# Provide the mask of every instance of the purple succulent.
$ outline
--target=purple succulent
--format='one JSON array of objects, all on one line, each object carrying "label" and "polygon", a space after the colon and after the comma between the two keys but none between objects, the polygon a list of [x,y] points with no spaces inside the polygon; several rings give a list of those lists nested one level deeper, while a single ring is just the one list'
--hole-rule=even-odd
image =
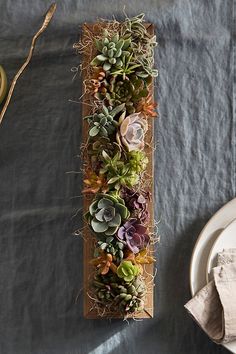
[{"label": "purple succulent", "polygon": [[148,234],[146,234],[147,230],[145,226],[141,224],[139,220],[135,218],[131,218],[122,226],[118,229],[117,238],[121,241],[126,244],[126,245],[132,252],[136,254],[147,246],[150,240],[150,238]]},{"label": "purple succulent", "polygon": [[125,201],[126,205],[130,211],[132,211],[135,217],[137,217],[143,224],[147,224],[150,218],[150,214],[148,208],[148,203],[150,200],[150,193],[145,191],[139,192],[136,191],[128,188],[124,188],[122,191],[122,197]]}]

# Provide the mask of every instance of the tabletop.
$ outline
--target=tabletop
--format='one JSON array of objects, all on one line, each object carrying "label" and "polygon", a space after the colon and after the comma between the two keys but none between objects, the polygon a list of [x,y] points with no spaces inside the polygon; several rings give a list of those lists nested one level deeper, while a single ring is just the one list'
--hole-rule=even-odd
[{"label": "tabletop", "polygon": [[[211,342],[188,315],[183,306],[190,299],[189,268],[192,250],[199,233],[204,225],[217,209],[235,196],[235,148],[236,136],[233,52],[235,45],[235,32],[234,1],[174,0],[132,0],[128,2],[113,0],[71,0],[57,1],[57,12],[48,28],[39,40],[32,61],[18,82],[11,103],[0,128],[0,265],[0,334],[0,354],[117,354],[126,352],[130,354],[208,354],[229,353],[226,349]],[[124,6],[129,17],[145,11],[147,22],[154,23],[159,44],[154,57],[160,73],[154,86],[159,115],[155,122],[155,218],[158,223],[160,238],[156,253],[157,269],[155,292],[155,319],[141,321],[101,320],[85,320],[82,313],[82,237],[72,235],[73,231],[82,225],[81,177],[80,170],[81,162],[79,158],[81,138],[81,78],[77,70],[81,60],[72,47],[81,34],[81,25],[85,22],[94,22],[99,18],[124,18]],[[27,55],[32,36],[41,24],[43,16],[50,4],[49,0],[6,0],[0,2],[0,64],[4,66],[10,82]]]}]

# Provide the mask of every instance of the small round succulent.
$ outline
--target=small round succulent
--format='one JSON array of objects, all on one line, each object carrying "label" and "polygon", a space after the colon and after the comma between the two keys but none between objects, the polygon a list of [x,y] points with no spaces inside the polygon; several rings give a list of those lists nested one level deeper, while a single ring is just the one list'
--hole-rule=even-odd
[{"label": "small round succulent", "polygon": [[131,54],[128,50],[130,46],[131,42],[131,38],[126,39],[120,38],[118,33],[110,38],[109,33],[105,30],[103,35],[103,39],[101,40],[96,39],[95,42],[97,48],[100,54],[95,57],[91,62],[91,66],[102,66],[104,71],[109,71],[113,68],[122,67],[123,64],[122,57]]},{"label": "small round succulent", "polygon": [[113,109],[111,107],[107,108],[104,104],[101,111],[102,112],[98,113],[96,112],[95,114],[84,117],[88,122],[90,127],[89,132],[89,136],[92,137],[99,136],[103,137],[107,137],[116,131],[118,124],[118,122],[114,119],[116,115],[120,113],[125,107],[125,104],[121,104]]},{"label": "small round succulent", "polygon": [[127,153],[127,157],[126,159],[130,169],[136,173],[138,173],[138,174],[142,172],[146,169],[148,162],[148,158],[145,153],[146,152],[135,150],[133,150]]},{"label": "small round succulent", "polygon": [[131,218],[122,225],[119,229],[117,235],[118,240],[125,243],[125,244],[134,254],[139,253],[139,251],[147,247],[148,243],[150,242],[150,238],[148,234],[146,233],[148,228],[141,224],[139,220],[135,218]]},{"label": "small round succulent", "polygon": [[129,282],[133,280],[139,273],[139,268],[138,266],[133,264],[132,262],[128,260],[125,260],[121,262],[117,269],[117,273],[118,277],[124,279],[124,281]]},{"label": "small round succulent", "polygon": [[131,75],[126,79],[124,81],[120,75],[117,75],[110,77],[110,79],[106,80],[106,84],[102,85],[97,91],[95,97],[101,100],[105,99],[110,106],[116,106],[120,104],[125,103],[125,107],[128,114],[134,113],[136,111],[136,107],[139,101],[143,98],[148,97],[148,83],[142,79],[137,77],[136,75]]},{"label": "small round succulent", "polygon": [[112,310],[117,311],[121,311],[124,315],[137,312],[143,310],[144,306],[144,299],[147,291],[145,283],[141,277],[137,275],[131,282],[126,282],[111,271],[105,275],[102,275],[98,273],[95,273],[92,285],[95,291],[95,295],[101,305],[107,305]]},{"label": "small round succulent", "polygon": [[121,147],[118,143],[114,142],[111,142],[109,138],[107,137],[100,137],[95,136],[94,138],[90,137],[90,140],[86,152],[90,161],[92,170],[96,172],[99,176],[100,172],[100,170],[103,162],[103,158],[102,154],[104,150],[108,155],[113,157],[116,153],[121,151]]},{"label": "small round succulent", "polygon": [[121,222],[129,217],[129,212],[124,202],[120,197],[116,196],[116,197],[109,194],[98,194],[95,198],[91,205],[90,204],[89,210],[85,215],[88,222],[94,232],[100,234],[104,234],[108,236],[113,235],[117,232],[118,229],[121,224]]},{"label": "small round succulent", "polygon": [[124,256],[124,248],[125,246],[123,242],[119,242],[116,237],[112,236],[109,236],[99,240],[97,243],[99,250],[106,251],[104,252],[109,253],[113,255],[113,258],[116,264],[119,263],[120,263]]},{"label": "small round succulent", "polygon": [[141,277],[136,277],[133,281],[133,282],[128,285],[127,286],[127,294],[131,295],[132,297],[129,296],[129,301],[126,296],[125,301],[123,301],[121,294],[120,294],[118,298],[117,296],[114,301],[119,304],[119,308],[123,311],[128,313],[132,313],[134,312],[143,310],[144,306],[144,296],[146,295],[146,291],[147,291],[145,283]]},{"label": "small round succulent", "polygon": [[120,293],[122,294],[117,295],[114,301],[117,305],[117,306],[122,313],[126,314],[138,312],[143,310],[144,306],[144,302],[143,297],[132,296],[131,294],[127,293],[125,297],[123,294],[125,293]]}]

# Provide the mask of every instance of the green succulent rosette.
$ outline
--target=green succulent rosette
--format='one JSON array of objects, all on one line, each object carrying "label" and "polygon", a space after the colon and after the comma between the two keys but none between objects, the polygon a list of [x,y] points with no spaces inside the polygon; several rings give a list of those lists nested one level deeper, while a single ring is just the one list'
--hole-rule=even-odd
[{"label": "green succulent rosette", "polygon": [[107,108],[104,104],[102,107],[101,111],[85,117],[83,118],[88,121],[89,127],[89,136],[92,137],[100,136],[101,137],[107,137],[112,134],[116,131],[118,126],[118,121],[114,118],[125,109],[125,105],[124,103],[117,106],[114,108],[109,107]]},{"label": "green succulent rosette", "polygon": [[107,273],[109,274],[104,275],[98,274],[100,273],[95,273],[94,278],[92,283],[95,291],[95,295],[101,305],[104,305],[115,311],[120,311],[125,314],[129,313],[133,313],[137,311],[141,311],[144,306],[144,298],[147,291],[145,283],[140,276],[135,277],[132,281],[126,282],[121,278],[111,272]]},{"label": "green succulent rosette", "polygon": [[97,49],[100,53],[91,61],[91,66],[102,66],[104,71],[109,71],[113,68],[118,68],[123,66],[124,57],[130,54],[129,49],[131,42],[131,38],[120,38],[119,33],[115,34],[112,38],[109,38],[109,34],[105,29],[103,33],[104,38],[101,40],[96,39],[95,42]]},{"label": "green succulent rosette", "polygon": [[122,261],[118,267],[117,269],[117,273],[118,277],[123,279],[127,282],[129,282],[133,280],[139,273],[139,268],[136,264],[135,266],[131,261]]},{"label": "green succulent rosette", "polygon": [[94,200],[91,204],[88,211],[85,216],[90,226],[95,233],[108,236],[113,235],[116,233],[123,220],[126,220],[130,215],[130,213],[125,205],[124,200],[118,196],[113,195],[109,194],[97,194]]},{"label": "green succulent rosette", "polygon": [[131,151],[126,153],[126,159],[121,155],[121,151],[118,151],[115,155],[111,157],[104,150],[102,153],[102,158],[103,160],[100,169],[100,173],[107,177],[106,178],[110,187],[119,190],[122,186],[131,187],[135,185],[139,182],[140,177],[140,173],[144,171],[148,162],[148,159],[145,153],[141,151]]},{"label": "green succulent rosette", "polygon": [[129,114],[136,112],[136,106],[137,102],[144,98],[148,96],[149,91],[148,86],[151,82],[151,76],[145,80],[140,78],[134,74],[131,74],[128,79],[124,80],[122,78],[120,75],[118,77],[117,75],[113,76],[108,80],[106,80],[106,84],[104,83],[95,95],[96,99],[103,100],[105,99],[109,106],[114,106],[114,107],[123,103],[125,104],[126,112]]},{"label": "green succulent rosette", "polygon": [[123,242],[119,242],[116,237],[115,235],[113,236],[106,236],[99,239],[97,243],[98,248],[95,251],[94,256],[96,256],[96,258],[99,254],[99,250],[105,251],[107,253],[112,254],[114,260],[116,264],[119,264],[123,258],[124,256],[124,248],[125,246]]}]

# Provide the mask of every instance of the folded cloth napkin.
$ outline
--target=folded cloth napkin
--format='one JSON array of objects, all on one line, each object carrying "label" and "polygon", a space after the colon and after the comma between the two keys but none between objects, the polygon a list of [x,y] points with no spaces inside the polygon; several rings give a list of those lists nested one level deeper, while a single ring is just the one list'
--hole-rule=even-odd
[{"label": "folded cloth napkin", "polygon": [[218,258],[217,263],[218,265],[222,265],[236,262],[236,249],[230,249],[226,250],[221,251],[223,252],[218,253]]},{"label": "folded cloth napkin", "polygon": [[191,299],[185,306],[188,311],[200,326],[208,335],[213,341],[219,344],[227,343],[236,340],[236,249],[230,249],[228,250],[224,250],[218,254],[217,267],[213,268],[213,281],[210,282]]}]

